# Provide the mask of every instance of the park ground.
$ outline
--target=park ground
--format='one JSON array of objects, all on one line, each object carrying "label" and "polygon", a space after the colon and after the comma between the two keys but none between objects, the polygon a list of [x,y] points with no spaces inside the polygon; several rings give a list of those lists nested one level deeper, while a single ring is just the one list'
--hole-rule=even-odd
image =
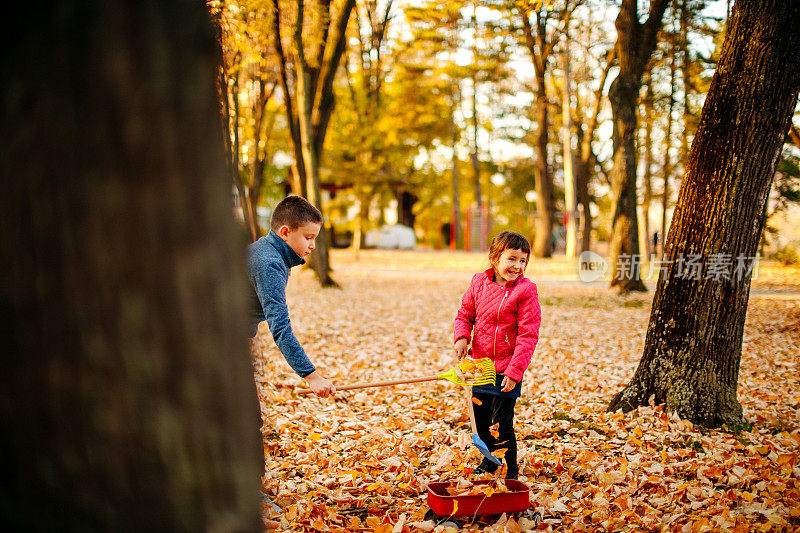
[{"label": "park ground", "polygon": [[[627,414],[605,412],[609,399],[629,381],[642,353],[655,285],[648,293],[619,297],[602,282],[581,283],[573,260],[534,260],[526,275],[538,284],[542,315],[540,341],[524,380],[516,418],[521,477],[531,488],[531,507],[544,516],[538,529],[586,531],[800,531],[800,268],[762,262],[752,288],[744,335],[738,394],[750,427],[709,430],[664,413],[659,406],[642,408]],[[480,454],[470,443],[464,390],[446,381],[338,393],[335,400],[297,395],[294,390],[300,383],[273,344],[263,323],[254,362],[262,412],[266,465],[262,486],[285,510],[277,519],[283,531],[443,531],[424,519],[428,481],[468,477]],[[489,266],[484,253],[364,250],[356,261],[351,251],[333,250],[331,264],[340,289],[321,289],[310,270],[294,269],[286,291],[294,331],[320,370],[338,385],[429,374],[452,365],[452,321],[472,274]],[[533,525],[524,518],[502,517],[471,526],[486,531],[525,531]]]}]

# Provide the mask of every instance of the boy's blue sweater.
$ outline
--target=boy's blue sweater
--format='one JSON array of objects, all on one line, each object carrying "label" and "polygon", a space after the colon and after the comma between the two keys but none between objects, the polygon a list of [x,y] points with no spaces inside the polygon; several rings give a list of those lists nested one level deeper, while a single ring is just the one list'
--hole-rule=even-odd
[{"label": "boy's blue sweater", "polygon": [[247,247],[249,277],[253,292],[253,311],[250,332],[250,338],[256,335],[259,322],[266,320],[276,344],[286,360],[296,373],[302,377],[312,373],[315,369],[293,332],[291,327],[285,295],[285,291],[291,267],[306,263],[287,243],[274,233],[270,232]]}]

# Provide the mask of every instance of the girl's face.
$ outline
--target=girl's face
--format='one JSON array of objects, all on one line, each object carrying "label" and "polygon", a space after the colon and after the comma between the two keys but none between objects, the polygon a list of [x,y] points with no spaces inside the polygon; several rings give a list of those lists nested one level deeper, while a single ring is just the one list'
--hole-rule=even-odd
[{"label": "girl's face", "polygon": [[497,262],[493,265],[496,273],[496,282],[503,285],[518,278],[523,274],[527,264],[528,258],[527,254],[518,249],[506,249],[501,254]]}]

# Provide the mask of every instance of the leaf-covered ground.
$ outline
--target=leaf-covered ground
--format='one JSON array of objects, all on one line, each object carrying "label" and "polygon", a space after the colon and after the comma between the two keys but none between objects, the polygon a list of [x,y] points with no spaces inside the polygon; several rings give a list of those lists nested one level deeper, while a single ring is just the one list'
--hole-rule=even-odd
[{"label": "leaf-covered ground", "polygon": [[[543,318],[539,345],[524,379],[522,396],[515,413],[522,481],[531,487],[530,506],[542,514],[539,530],[610,531],[707,531],[800,530],[800,271],[763,264],[751,293],[740,371],[739,396],[751,429],[705,430],[650,406],[625,415],[604,412],[609,399],[629,381],[641,354],[653,293],[619,298],[601,283],[581,284],[570,261],[554,259],[535,262],[526,274],[538,284]],[[285,510],[277,519],[283,531],[444,531],[444,527],[425,520],[427,482],[468,477],[481,458],[469,439],[464,390],[445,381],[338,393],[335,400],[295,395],[300,380],[284,362],[263,324],[256,345],[255,371],[263,413],[266,463],[263,487]],[[320,289],[311,272],[294,269],[286,292],[295,333],[321,371],[338,385],[429,374],[452,366],[452,322],[472,273],[488,266],[483,254],[365,251],[356,263],[349,252],[334,251],[332,262],[341,289]],[[524,531],[536,526],[527,516],[480,517],[471,528],[487,531]]]}]

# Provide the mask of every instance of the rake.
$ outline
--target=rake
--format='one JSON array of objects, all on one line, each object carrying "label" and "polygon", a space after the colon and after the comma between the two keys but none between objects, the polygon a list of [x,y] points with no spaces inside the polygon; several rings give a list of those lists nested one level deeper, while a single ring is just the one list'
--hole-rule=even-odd
[{"label": "rake", "polygon": [[[473,359],[469,358],[461,361],[455,366],[444,372],[425,376],[375,382],[361,383],[351,385],[337,386],[337,391],[350,390],[374,387],[380,387],[431,381],[442,379],[463,386],[476,386],[496,383],[496,374],[493,361],[489,358]],[[300,388],[295,391],[299,394],[308,394],[312,390],[308,388]]]},{"label": "rake", "polygon": [[472,399],[472,392],[471,387],[465,389],[468,405],[468,412],[470,420],[470,426],[472,433],[472,441],[475,446],[487,460],[498,466],[502,464],[500,460],[492,454],[485,442],[478,436],[474,412],[474,407]]}]

